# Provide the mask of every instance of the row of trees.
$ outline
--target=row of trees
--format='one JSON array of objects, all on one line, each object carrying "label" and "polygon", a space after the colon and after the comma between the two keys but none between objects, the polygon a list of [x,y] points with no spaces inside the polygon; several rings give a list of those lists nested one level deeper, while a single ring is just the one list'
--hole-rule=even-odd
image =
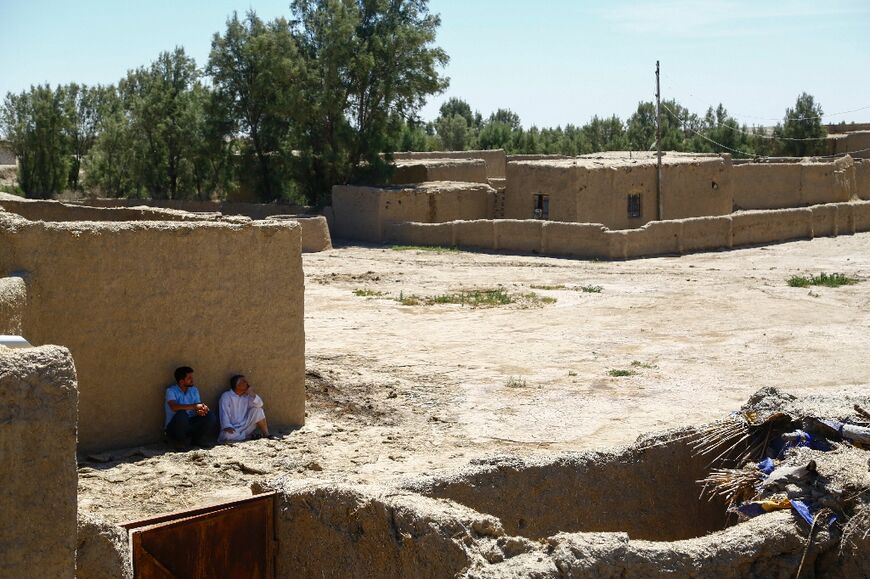
[{"label": "row of trees", "polygon": [[[516,154],[552,154],[575,155],[614,150],[650,150],[655,148],[656,120],[655,105],[651,102],[640,102],[635,112],[625,121],[616,116],[602,118],[595,116],[583,126],[569,124],[564,127],[523,129],[518,115],[507,109],[499,109],[485,119],[462,99],[452,98],[443,104],[435,121],[427,124],[407,124],[400,143],[407,150],[457,150],[501,148]],[[730,152],[736,156],[800,156],[825,154],[825,130],[821,123],[822,110],[811,95],[804,93],[798,97],[795,107],[786,109],[783,121],[771,130],[743,125],[729,115],[724,106],[710,107],[703,116],[698,116],[673,100],[662,102],[662,146],[664,150],[704,152]]]},{"label": "row of trees", "polygon": [[[225,31],[214,35],[208,62],[201,68],[180,48],[160,54],[152,64],[129,71],[116,85],[91,87],[74,84],[57,87],[37,86],[19,94],[7,94],[0,112],[0,130],[19,157],[19,185],[28,196],[48,197],[69,188],[113,196],[171,198],[224,196],[241,188],[262,201],[285,199],[312,204],[325,204],[332,184],[352,182],[383,182],[390,172],[387,154],[393,151],[459,150],[504,148],[511,153],[550,153],[573,155],[612,150],[650,150],[655,143],[655,106],[643,101],[628,119],[594,117],[584,126],[524,129],[517,114],[501,108],[486,118],[456,97],[444,103],[435,122],[420,123],[416,115],[428,96],[441,92],[448,82],[439,72],[449,57],[434,44],[439,18],[428,13],[428,0],[295,0],[291,5],[292,19],[261,20],[254,12],[228,19]],[[772,133],[738,124],[721,105],[699,117],[674,101],[663,102],[662,139],[665,150],[738,153],[749,155],[806,155],[824,152],[822,110],[810,95],[802,94]]]},{"label": "row of trees", "polygon": [[332,183],[383,179],[390,170],[380,153],[395,149],[407,120],[414,119],[427,96],[443,91],[448,82],[438,71],[449,61],[445,52],[433,44],[440,19],[428,12],[428,0],[293,0],[291,20],[281,18],[265,23],[252,10],[243,18],[232,15],[223,34],[215,34],[208,63],[200,69],[181,47],[161,54],[150,66],[134,69],[114,86],[37,86],[19,94],[7,94],[0,112],[0,129],[19,159],[19,186],[30,196],[50,196],[68,188],[86,187],[106,195],[168,198],[220,195],[241,187],[255,192],[259,200],[289,199],[317,204],[325,202]]}]

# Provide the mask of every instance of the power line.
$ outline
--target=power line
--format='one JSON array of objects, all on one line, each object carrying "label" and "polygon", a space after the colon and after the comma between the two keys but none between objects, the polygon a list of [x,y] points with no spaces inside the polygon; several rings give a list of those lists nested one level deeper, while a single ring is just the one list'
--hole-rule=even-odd
[{"label": "power line", "polygon": [[[748,157],[760,157],[760,155],[732,148],[710,138],[685,124],[675,112],[666,105],[662,103],[661,107],[668,111],[680,125],[684,129],[721,148]],[[829,155],[814,155],[811,157],[820,158],[834,158],[861,153],[870,152],[870,147],[862,149]]]},{"label": "power line", "polygon": [[662,104],[661,106],[671,114],[684,130],[687,130],[707,141],[717,146],[732,152],[748,157],[756,157],[757,155],[729,147],[710,138],[704,135],[692,128],[685,125],[678,115],[666,105]]},{"label": "power line", "polygon": [[[801,121],[806,120],[821,120],[825,117],[839,116],[867,110],[870,110],[870,105],[866,105],[861,107],[849,110],[830,113],[824,113],[821,115],[816,115],[796,118],[791,120]],[[732,116],[738,119],[749,119],[778,122],[784,120],[781,118],[773,118],[738,114],[740,113],[733,113]],[[704,104],[699,97],[690,92],[686,92],[686,94],[705,106],[710,107],[713,105]],[[665,72],[661,74],[670,80],[676,82],[673,78],[669,77]],[[674,89],[670,85],[668,89]]]}]

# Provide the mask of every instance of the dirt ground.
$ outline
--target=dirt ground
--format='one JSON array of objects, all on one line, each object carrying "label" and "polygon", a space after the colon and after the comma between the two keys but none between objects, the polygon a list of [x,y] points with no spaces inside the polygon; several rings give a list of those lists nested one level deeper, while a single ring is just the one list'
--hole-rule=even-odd
[{"label": "dirt ground", "polygon": [[[249,494],[249,484],[288,472],[304,477],[368,483],[452,469],[483,455],[594,449],[630,443],[642,433],[714,420],[739,407],[757,389],[771,385],[793,393],[866,391],[870,368],[870,233],[722,252],[619,262],[600,262],[463,252],[401,251],[380,247],[347,247],[303,256],[306,279],[307,420],[304,428],[284,432],[280,438],[178,453],[154,445],[80,460],[79,510],[121,522]],[[515,296],[532,292],[557,300],[553,303],[516,303],[484,309],[455,304],[403,305],[395,299],[495,288]],[[791,288],[785,280],[793,274],[839,272],[867,281],[839,288]]]}]

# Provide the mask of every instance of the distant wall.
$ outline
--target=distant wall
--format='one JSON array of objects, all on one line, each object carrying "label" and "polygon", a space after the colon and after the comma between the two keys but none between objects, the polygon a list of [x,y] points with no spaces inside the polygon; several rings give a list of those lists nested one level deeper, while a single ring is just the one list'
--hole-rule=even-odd
[{"label": "distant wall", "polygon": [[5,194],[0,194],[0,207],[33,221],[140,221],[144,220],[177,221],[202,221],[219,217],[219,214],[196,214],[170,209],[142,207],[136,208],[121,207],[113,208],[94,207],[75,204],[70,204],[52,200],[31,200]]},{"label": "distant wall", "polygon": [[220,213],[224,215],[240,215],[256,219],[264,219],[270,216],[291,214],[296,215],[304,214],[309,208],[297,205],[270,203],[247,203],[212,201],[182,200],[154,200],[132,199],[94,198],[67,203],[73,205],[83,205],[93,207],[137,207],[142,206],[171,209],[182,211],[198,213]]},{"label": "distant wall", "polygon": [[443,182],[432,182],[416,186],[374,187],[334,186],[332,191],[335,234],[336,238],[373,242],[382,242],[384,224],[394,222],[438,223],[463,219],[482,219],[490,217],[495,191],[486,184]]},{"label": "distant wall", "polygon": [[734,205],[736,209],[778,209],[828,203],[839,203],[848,201],[857,193],[855,163],[848,157],[829,162],[773,163],[752,163],[735,165],[733,169]]},{"label": "distant wall", "polygon": [[7,142],[3,141],[0,141],[0,165],[16,165],[16,157],[14,153],[9,146]]},{"label": "distant wall", "polygon": [[33,222],[0,211],[0,275],[27,270],[27,302],[23,318],[23,335],[34,345],[53,343],[68,347],[76,360],[80,387],[79,443],[87,451],[159,441],[163,422],[163,395],[176,366],[189,365],[197,370],[196,378],[205,402],[214,404],[231,374],[244,371],[264,398],[268,419],[277,425],[298,425],[304,422],[304,367],[303,278],[301,264],[301,227],[293,222],[197,223],[174,222],[76,223]]},{"label": "distant wall", "polygon": [[318,252],[332,249],[331,238],[327,222],[326,217],[320,216],[305,217],[292,215],[277,215],[267,218],[271,220],[289,220],[298,222],[302,228],[302,251],[306,253],[313,252]]},{"label": "distant wall", "polygon": [[0,576],[12,578],[73,578],[75,573],[77,496],[76,432],[76,372],[69,350],[55,346],[12,350],[0,346],[0,472],[4,473],[4,486],[0,501]]},{"label": "distant wall", "polygon": [[479,159],[445,159],[396,160],[396,166],[389,183],[401,185],[436,181],[448,181],[478,183],[487,183],[487,167],[484,161]]},{"label": "distant wall", "polygon": [[854,158],[870,159],[870,130],[862,130],[839,135],[834,140],[834,147],[833,154],[848,154]]},{"label": "distant wall", "polygon": [[618,259],[708,251],[743,246],[775,243],[797,239],[849,234],[870,231],[870,202],[860,201],[791,209],[737,212],[731,215],[651,222],[638,229],[611,230],[600,224],[592,224],[529,220],[524,221],[502,220],[458,221],[440,224],[436,228],[431,225],[415,223],[389,223],[384,226],[384,242],[412,245],[435,245],[537,253],[563,256]]},{"label": "distant wall", "polygon": [[496,150],[449,151],[419,152],[397,152],[393,154],[393,159],[398,160],[437,159],[482,159],[486,165],[486,178],[505,178],[505,173],[506,156],[504,150],[498,149]]},{"label": "distant wall", "polygon": [[864,200],[870,200],[870,160],[863,160],[863,161],[855,164],[855,193],[858,198]]},{"label": "distant wall", "polygon": [[[656,166],[651,163],[608,163],[601,161],[595,167],[590,160],[563,160],[557,163],[510,161],[507,167],[507,182],[505,194],[504,217],[510,219],[531,219],[534,214],[536,194],[547,195],[549,200],[549,220],[556,221],[591,223],[601,223],[612,229],[627,229],[636,228],[656,219],[658,210],[656,190]],[[677,219],[710,215],[726,215],[731,212],[733,203],[730,158],[711,157],[707,159],[665,164],[662,170],[662,206],[664,219]],[[639,217],[628,217],[628,195],[640,195],[641,210]]]}]

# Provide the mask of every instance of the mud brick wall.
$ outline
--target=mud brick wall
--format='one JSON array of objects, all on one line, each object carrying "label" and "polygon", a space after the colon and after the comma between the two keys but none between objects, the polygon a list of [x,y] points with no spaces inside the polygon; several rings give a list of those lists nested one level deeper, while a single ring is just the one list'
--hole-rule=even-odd
[{"label": "mud brick wall", "polygon": [[409,184],[436,181],[447,181],[481,183],[487,183],[487,169],[486,164],[483,160],[475,159],[420,159],[416,160],[398,160],[389,183],[398,184]]},{"label": "mud brick wall", "polygon": [[591,258],[624,259],[660,255],[681,254],[779,242],[825,236],[846,235],[870,230],[870,201],[852,201],[845,203],[818,205],[806,208],[759,211],[744,211],[724,216],[650,222],[637,229],[610,230],[603,225],[532,220],[490,220],[458,221],[442,224],[436,230],[427,224],[408,222],[387,224],[384,229],[384,241],[412,245],[435,245]]},{"label": "mud brick wall", "polygon": [[490,150],[452,151],[420,152],[398,152],[393,154],[393,158],[397,161],[406,160],[439,159],[480,159],[484,161],[486,165],[486,177],[492,179],[499,179],[505,177],[506,158],[505,151],[500,149]]},{"label": "mud brick wall", "polygon": [[0,347],[0,472],[4,473],[4,486],[0,501],[0,577],[31,578],[73,578],[75,573],[77,494],[76,445],[76,410],[77,404],[76,371],[68,349],[53,346],[15,350]]},{"label": "mud brick wall", "polygon": [[440,223],[463,219],[488,219],[495,190],[486,184],[450,182],[431,182],[418,185],[387,187],[334,186],[332,190],[335,238],[382,243],[385,224],[406,222],[429,223]]},{"label": "mud brick wall", "polygon": [[173,368],[188,364],[196,370],[196,381],[205,402],[214,405],[232,373],[245,372],[263,397],[270,422],[278,426],[304,423],[304,362],[303,285],[300,226],[293,222],[248,222],[237,224],[210,222],[163,222],[75,223],[32,222],[12,214],[0,213],[0,275],[27,271],[27,303],[22,320],[22,333],[33,345],[60,344],[70,349],[76,361],[80,388],[79,445],[86,451],[154,442],[162,436],[164,387],[173,381]]}]

